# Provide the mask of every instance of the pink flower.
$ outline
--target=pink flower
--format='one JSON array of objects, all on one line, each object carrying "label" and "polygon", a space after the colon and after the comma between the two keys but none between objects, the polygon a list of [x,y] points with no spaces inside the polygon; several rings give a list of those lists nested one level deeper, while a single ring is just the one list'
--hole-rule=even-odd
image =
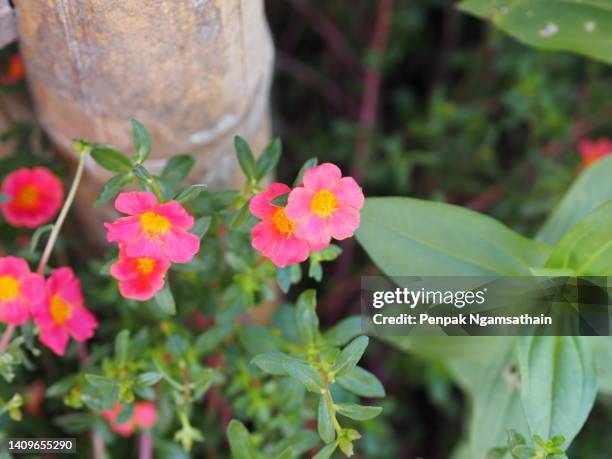
[{"label": "pink flower", "polygon": [[290,264],[302,262],[308,258],[310,246],[306,241],[299,239],[295,236],[296,223],[288,219],[285,213],[285,208],[272,205],[271,201],[277,197],[289,192],[290,188],[286,185],[281,183],[271,183],[268,190],[258,194],[252,198],[249,204],[250,213],[263,220],[252,229],[252,246],[276,265],[282,268]]},{"label": "pink flower", "polygon": [[295,234],[298,238],[303,239],[316,246],[327,246],[333,238],[341,240],[352,236],[360,224],[360,215],[359,210],[363,207],[364,197],[360,187],[352,177],[342,177],[340,169],[332,163],[325,163],[307,170],[304,174],[303,185],[294,189],[290,192],[286,209],[286,216],[297,223]]},{"label": "pink flower", "polygon": [[35,228],[52,220],[61,206],[64,196],[63,186],[58,177],[44,167],[36,167],[32,169],[20,168],[10,173],[4,180],[0,189],[0,193],[9,196],[11,199],[0,206],[0,210],[8,223],[17,227]]},{"label": "pink flower", "polygon": [[47,301],[32,307],[32,313],[36,324],[40,330],[39,340],[59,356],[63,355],[70,337],[80,342],[90,339],[99,324],[93,314],[85,307],[79,279],[75,277],[71,268],[64,267],[54,270],[46,282]]},{"label": "pink flower", "polygon": [[161,259],[149,258],[134,258],[127,255],[124,246],[120,246],[119,253],[119,260],[111,266],[110,271],[111,275],[119,281],[119,288],[120,292],[124,297],[142,301],[150,300],[164,285],[164,277],[167,271],[170,266],[170,262]]},{"label": "pink flower", "polygon": [[117,420],[122,411],[122,407],[120,403],[116,402],[112,410],[104,410],[99,413],[108,421],[113,431],[124,437],[127,437],[133,434],[137,428],[146,429],[150,429],[155,425],[157,417],[157,410],[154,402],[135,402],[133,410],[133,417],[122,423],[118,423]]},{"label": "pink flower", "polygon": [[162,259],[177,263],[185,263],[190,261],[200,249],[200,239],[187,231],[194,225],[194,220],[178,202],[174,201],[159,203],[154,195],[148,192],[123,192],[116,198],[115,205],[117,210],[130,216],[121,218],[112,223],[104,223],[108,231],[107,236],[108,242],[117,242],[124,245],[126,254],[130,257]]},{"label": "pink flower", "polygon": [[40,274],[31,273],[29,266],[25,260],[10,256],[5,257],[0,257],[0,322],[17,325],[21,325],[29,319],[31,310],[34,305],[44,302],[45,296],[44,279]]},{"label": "pink flower", "polygon": [[585,139],[581,140],[578,147],[582,160],[581,168],[591,165],[606,156],[612,154],[612,141],[607,138],[601,138],[597,140]]}]

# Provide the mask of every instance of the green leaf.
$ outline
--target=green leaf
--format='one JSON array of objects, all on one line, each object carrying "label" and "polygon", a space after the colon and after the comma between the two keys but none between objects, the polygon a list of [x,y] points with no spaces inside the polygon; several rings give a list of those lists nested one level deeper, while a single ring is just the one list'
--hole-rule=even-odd
[{"label": "green leaf", "polygon": [[286,207],[288,203],[288,199],[289,193],[285,193],[278,196],[271,201],[270,201],[273,206],[282,207]]},{"label": "green leaf", "polygon": [[238,336],[239,340],[246,352],[251,355],[260,354],[270,352],[278,352],[284,345],[284,341],[280,337],[273,334],[268,328],[257,325],[243,326],[239,331]]},{"label": "green leaf", "polygon": [[521,398],[530,431],[545,438],[550,438],[556,435],[563,435],[569,444],[582,427],[588,416],[594,403],[597,390],[596,372],[592,353],[582,337],[560,336],[537,336],[533,337],[520,337],[519,356],[522,392]]},{"label": "green leaf", "polygon": [[351,340],[363,333],[362,320],[362,316],[353,316],[344,319],[331,328],[326,331],[323,336],[325,341],[336,346],[344,346]]},{"label": "green leaf", "polygon": [[552,213],[535,238],[550,245],[555,245],[576,223],[599,207],[607,201],[612,200],[612,161],[612,157],[606,157],[585,169],[579,176]]},{"label": "green leaf", "polygon": [[239,164],[242,170],[246,176],[250,181],[256,181],[257,174],[256,169],[256,164],[254,156],[249,145],[242,137],[236,136],[234,142],[236,152]]},{"label": "green leaf", "polygon": [[131,172],[128,173],[117,175],[113,177],[108,181],[105,184],[101,192],[97,198],[94,205],[96,208],[108,202],[116,197],[123,188],[133,180],[134,176]]},{"label": "green leaf", "polygon": [[225,339],[232,333],[232,326],[228,324],[216,324],[215,326],[203,333],[196,339],[194,347],[199,354],[206,354],[210,353],[220,346]]},{"label": "green leaf", "polygon": [[34,254],[36,250],[41,237],[46,233],[52,231],[54,224],[47,224],[49,225],[42,226],[36,229],[36,230],[32,236],[30,243],[29,250],[30,254]]},{"label": "green leaf", "polygon": [[327,459],[331,458],[331,457],[337,448],[338,444],[339,443],[335,442],[327,445],[318,452],[312,459]]},{"label": "green leaf", "polygon": [[612,276],[612,201],[608,201],[594,212],[581,220],[565,235],[553,250],[546,264],[546,268],[563,269],[569,269],[573,271],[579,276]]},{"label": "green leaf", "polygon": [[263,371],[270,374],[280,376],[289,374],[288,373],[284,365],[298,361],[299,363],[300,361],[289,355],[281,352],[265,352],[267,353],[260,354],[254,357],[251,361],[252,364],[257,366]]},{"label": "green leaf", "polygon": [[605,0],[496,0],[464,0],[460,5],[461,10],[492,21],[499,28],[522,42],[541,49],[575,52],[612,64],[612,5]]},{"label": "green leaf", "polygon": [[95,144],[91,152],[91,156],[96,162],[98,164],[105,169],[112,172],[123,173],[130,172],[132,168],[132,163],[125,155],[110,145],[105,145]]},{"label": "green leaf", "polygon": [[366,336],[360,336],[354,340],[342,350],[332,367],[332,372],[337,376],[342,376],[351,372],[357,365],[368,345],[370,339]]},{"label": "green leaf", "polygon": [[[453,372],[461,380],[463,388],[468,390],[472,400],[472,414],[469,425],[469,440],[470,458],[484,457],[490,449],[506,443],[508,429],[512,428],[527,432],[527,427],[520,400],[519,377],[510,371],[516,367],[516,337],[506,339],[499,340],[503,345],[496,348],[492,355],[488,354],[484,361],[469,361],[463,358],[456,359],[453,363]],[[484,340],[480,345],[486,344]],[[460,374],[465,373],[467,377]]]},{"label": "green leaf", "polygon": [[306,344],[313,344],[318,336],[319,330],[319,321],[316,312],[316,291],[313,289],[308,289],[301,294],[297,299],[295,312],[298,331],[302,340]]},{"label": "green leaf", "polygon": [[377,416],[383,411],[382,407],[370,406],[366,406],[354,404],[336,404],[335,407],[338,413],[344,416],[354,420],[361,421],[372,419]]},{"label": "green leaf", "polygon": [[134,160],[136,164],[140,164],[146,160],[150,154],[151,150],[151,139],[149,133],[139,121],[132,119],[132,126],[133,146],[135,151],[135,155]]},{"label": "green leaf", "polygon": [[170,315],[176,315],[176,307],[174,297],[171,290],[167,283],[166,283],[162,289],[156,294],[154,298],[158,306],[165,314]]},{"label": "green leaf", "polygon": [[300,381],[306,388],[308,390],[315,393],[321,393],[326,387],[325,383],[320,373],[307,364],[294,361],[283,364],[283,368],[288,375]]},{"label": "green leaf", "polygon": [[377,378],[370,372],[362,368],[357,366],[353,370],[346,374],[337,378],[336,381],[340,386],[350,392],[363,397],[376,398],[385,396],[385,391],[383,386]]},{"label": "green leaf", "polygon": [[275,138],[266,148],[259,157],[256,162],[256,180],[259,181],[271,172],[276,166],[280,158],[282,151],[282,144],[280,138]]},{"label": "green leaf", "polygon": [[249,204],[248,202],[241,207],[239,211],[235,214],[230,223],[230,229],[235,230],[239,228],[247,219],[250,215]]},{"label": "green leaf", "polygon": [[195,184],[189,186],[176,195],[173,199],[182,204],[189,202],[195,199],[203,192],[207,189],[207,185],[201,184]]},{"label": "green leaf", "polygon": [[316,166],[318,163],[318,161],[316,157],[315,157],[308,159],[303,165],[299,171],[293,184],[293,188],[301,184],[303,180],[303,176],[306,170]]},{"label": "green leaf", "polygon": [[326,403],[325,396],[321,395],[319,399],[317,421],[317,429],[320,437],[326,444],[334,441],[336,437],[336,433],[332,419]]},{"label": "green leaf", "polygon": [[356,234],[358,240],[375,263],[389,276],[457,276],[529,275],[529,267],[542,265],[548,254],[548,248],[521,236],[490,217],[457,206],[408,198],[367,198],[362,213],[362,224]]},{"label": "green leaf", "polygon": [[137,382],[145,386],[152,386],[156,384],[161,380],[163,376],[161,372],[155,371],[150,371],[139,374],[137,378]]},{"label": "green leaf", "polygon": [[289,290],[291,285],[291,278],[292,264],[283,268],[276,267],[276,277],[277,283],[282,292],[286,294]]},{"label": "green leaf", "polygon": [[254,459],[257,452],[247,429],[241,422],[234,419],[229,423],[227,431],[228,440],[230,445],[233,459]]},{"label": "green leaf", "polygon": [[118,365],[122,367],[126,364],[128,356],[129,350],[129,337],[130,333],[129,330],[121,330],[117,335],[115,339],[115,354]]},{"label": "green leaf", "polygon": [[212,217],[208,216],[204,216],[196,220],[193,227],[191,228],[190,232],[200,238],[204,237],[208,231],[212,222]]},{"label": "green leaf", "polygon": [[171,157],[166,163],[160,175],[160,179],[168,186],[171,188],[175,188],[186,179],[196,162],[193,156],[186,154],[181,154]]}]

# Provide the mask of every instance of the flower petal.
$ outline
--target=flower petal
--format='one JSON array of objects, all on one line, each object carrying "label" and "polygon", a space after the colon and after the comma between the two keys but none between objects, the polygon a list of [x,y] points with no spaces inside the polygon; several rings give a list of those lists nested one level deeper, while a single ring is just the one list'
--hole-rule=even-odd
[{"label": "flower petal", "polygon": [[308,243],[316,246],[327,245],[331,242],[331,235],[330,230],[327,225],[325,219],[313,215],[311,218],[300,222],[297,225],[295,233],[296,237],[306,240]]},{"label": "flower petal", "polygon": [[351,207],[347,206],[339,207],[328,219],[328,223],[332,237],[338,240],[342,240],[352,236],[360,224],[360,215],[358,211]]},{"label": "flower petal", "polygon": [[322,189],[331,189],[342,176],[341,170],[335,165],[331,163],[324,163],[322,164],[308,169],[304,174],[303,182],[305,187],[315,191],[318,191]]},{"label": "flower petal", "polygon": [[120,212],[130,215],[136,215],[153,209],[158,203],[158,201],[154,194],[149,192],[122,192],[117,196],[115,203],[115,208]]},{"label": "flower petal", "polygon": [[287,205],[285,209],[285,214],[289,219],[297,222],[308,218],[312,215],[311,204],[313,198],[316,192],[312,190],[302,187],[297,187],[290,192]]},{"label": "flower petal", "polygon": [[352,207],[353,208],[359,210],[363,207],[364,201],[364,196],[361,188],[352,177],[344,177],[337,182],[334,187],[330,190],[334,195],[340,204]]}]

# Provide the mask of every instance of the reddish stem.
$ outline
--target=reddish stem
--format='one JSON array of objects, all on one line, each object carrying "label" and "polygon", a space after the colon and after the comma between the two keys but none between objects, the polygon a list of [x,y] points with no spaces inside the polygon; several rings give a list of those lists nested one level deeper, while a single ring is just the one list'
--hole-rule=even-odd
[{"label": "reddish stem", "polygon": [[147,431],[142,431],[139,436],[139,459],[153,459],[153,442],[151,434]]},{"label": "reddish stem", "polygon": [[[363,162],[367,156],[370,149],[372,131],[376,124],[379,109],[382,75],[379,67],[368,67],[364,76],[364,89],[358,123],[353,164],[350,173],[359,183],[363,180]],[[390,28],[393,0],[379,0],[376,19],[371,42],[368,52],[380,55],[384,53],[387,47]],[[348,274],[352,262],[355,243],[353,238],[342,242],[343,254],[337,264],[334,275],[336,280],[342,279]]]}]

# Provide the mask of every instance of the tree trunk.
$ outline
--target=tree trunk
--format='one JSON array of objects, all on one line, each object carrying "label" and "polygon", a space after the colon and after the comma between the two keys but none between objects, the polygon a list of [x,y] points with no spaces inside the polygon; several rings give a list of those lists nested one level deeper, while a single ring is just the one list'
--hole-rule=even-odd
[{"label": "tree trunk", "polygon": [[[269,138],[268,98],[272,71],[273,49],[261,0],[58,0],[52,1],[20,0],[15,2],[20,42],[30,88],[41,123],[59,150],[74,161],[69,146],[73,138],[84,138],[97,142],[112,143],[126,152],[131,149],[130,118],[137,118],[150,130],[153,140],[153,152],[147,166],[155,172],[172,155],[185,152],[193,153],[199,160],[192,176],[216,189],[236,183],[238,175],[232,144],[233,135],[239,134],[251,142],[258,151]],[[107,175],[91,162],[77,208],[99,238],[103,212],[92,219],[92,203]]]}]

